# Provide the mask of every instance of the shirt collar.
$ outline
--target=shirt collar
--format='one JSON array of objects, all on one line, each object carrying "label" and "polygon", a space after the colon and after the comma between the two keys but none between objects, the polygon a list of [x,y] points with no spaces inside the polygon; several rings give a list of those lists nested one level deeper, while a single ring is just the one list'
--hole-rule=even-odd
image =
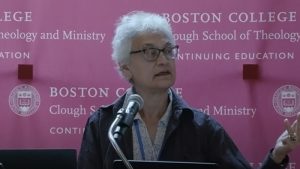
[{"label": "shirt collar", "polygon": [[[170,118],[172,107],[172,105],[173,97],[172,92],[170,88],[168,91],[169,101],[169,103],[167,108],[164,114],[161,118],[159,122],[159,124],[163,125],[167,125]],[[125,106],[127,104],[126,101],[131,94],[133,94],[132,88],[128,88],[130,89],[127,89],[124,105],[122,106]],[[138,112],[136,116],[135,115],[134,120],[139,119],[137,120],[142,120],[140,113]]]},{"label": "shirt collar", "polygon": [[[171,112],[172,108],[172,102],[173,100],[172,93],[171,89],[168,89],[168,93],[169,101],[167,108],[163,116],[161,117],[160,122],[161,123],[165,125],[167,125]],[[127,90],[124,103],[123,106],[123,107],[127,105],[127,101],[129,96],[134,93],[132,86],[131,88],[127,89]],[[138,112],[134,119],[135,120],[137,119],[142,120],[142,119],[139,112]]]}]

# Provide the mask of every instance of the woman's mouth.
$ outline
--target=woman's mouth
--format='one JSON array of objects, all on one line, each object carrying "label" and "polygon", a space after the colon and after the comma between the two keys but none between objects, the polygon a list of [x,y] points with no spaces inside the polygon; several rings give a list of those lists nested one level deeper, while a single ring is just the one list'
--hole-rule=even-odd
[{"label": "woman's mouth", "polygon": [[170,75],[170,72],[168,71],[164,71],[160,72],[154,75],[157,76],[163,76]]}]

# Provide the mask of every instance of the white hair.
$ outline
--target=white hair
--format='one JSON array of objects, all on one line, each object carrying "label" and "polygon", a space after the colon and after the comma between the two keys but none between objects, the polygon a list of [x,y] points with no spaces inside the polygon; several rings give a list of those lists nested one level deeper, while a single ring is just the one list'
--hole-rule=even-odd
[{"label": "white hair", "polygon": [[133,38],[137,35],[141,33],[152,32],[156,32],[164,34],[168,39],[171,43],[175,45],[175,40],[173,36],[172,29],[169,23],[164,17],[154,13],[151,13],[140,11],[129,12],[127,15],[122,16],[116,25],[115,34],[112,41],[112,58],[120,72],[119,65],[124,63],[128,63]]}]

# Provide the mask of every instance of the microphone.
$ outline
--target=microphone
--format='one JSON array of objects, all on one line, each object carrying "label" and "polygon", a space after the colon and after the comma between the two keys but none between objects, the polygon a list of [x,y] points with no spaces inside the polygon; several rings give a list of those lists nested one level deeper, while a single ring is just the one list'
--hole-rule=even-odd
[{"label": "microphone", "polygon": [[129,96],[126,106],[125,106],[120,114],[122,114],[123,117],[122,118],[115,128],[114,132],[113,133],[113,137],[116,139],[118,139],[125,134],[126,130],[130,127],[131,127],[135,116],[136,116],[137,112],[142,109],[144,102],[142,98],[142,97],[137,94],[133,94]]}]

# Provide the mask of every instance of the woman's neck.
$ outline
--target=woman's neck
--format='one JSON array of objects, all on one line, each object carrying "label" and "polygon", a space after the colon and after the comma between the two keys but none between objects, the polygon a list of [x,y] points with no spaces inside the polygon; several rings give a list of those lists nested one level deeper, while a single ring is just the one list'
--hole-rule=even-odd
[{"label": "woman's neck", "polygon": [[142,97],[144,100],[144,105],[142,110],[140,113],[142,118],[150,120],[150,119],[155,120],[155,119],[158,120],[163,116],[167,108],[169,100],[168,95],[168,91],[164,91],[166,92],[148,92],[150,93],[143,92],[139,92],[139,93]]}]

